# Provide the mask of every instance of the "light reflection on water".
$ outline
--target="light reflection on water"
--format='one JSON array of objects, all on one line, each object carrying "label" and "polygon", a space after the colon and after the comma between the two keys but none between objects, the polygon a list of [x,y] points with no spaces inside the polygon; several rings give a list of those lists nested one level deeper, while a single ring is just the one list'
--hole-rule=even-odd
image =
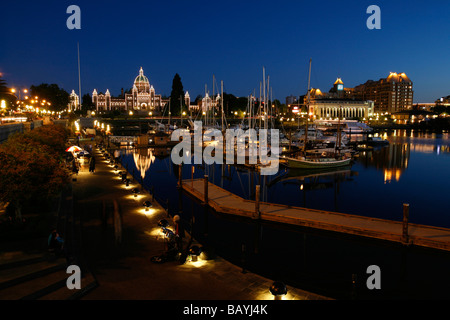
[{"label": "light reflection on water", "polygon": [[[450,259],[447,255],[405,251],[395,246],[355,241],[310,233],[290,227],[261,225],[212,214],[205,215],[203,208],[187,197],[180,195],[176,188],[178,169],[170,162],[170,149],[153,149],[150,155],[142,150],[139,157],[133,157],[133,151],[128,151],[124,160],[131,167],[146,168],[145,174],[140,173],[146,186],[155,186],[156,193],[162,200],[169,199],[172,212],[181,212],[187,220],[195,214],[197,238],[214,246],[217,252],[234,263],[241,264],[242,248],[245,243],[248,267],[273,279],[277,278],[306,289],[346,298],[352,273],[364,277],[366,267],[370,264],[380,265],[389,290],[379,296],[387,297],[431,291],[437,294],[440,289],[426,286],[450,284],[450,280],[445,271],[450,267]],[[352,167],[317,174],[280,167],[278,174],[273,176],[261,176],[251,170],[227,165],[197,166],[183,165],[183,179],[201,178],[207,173],[210,181],[246,199],[253,199],[256,184],[261,184],[261,200],[264,201],[401,221],[403,203],[410,203],[410,222],[450,228],[447,195],[450,178],[450,137],[446,134],[427,134],[398,130],[381,136],[390,141],[390,145],[370,151],[362,152]],[[378,298],[377,293],[364,291],[360,293],[370,298]],[[437,277],[434,281],[429,277]]]},{"label": "light reflection on water", "polygon": [[[288,169],[280,165],[278,173],[272,176],[262,176],[250,169],[225,165],[195,166],[192,176],[192,165],[183,165],[183,179],[201,178],[208,173],[210,181],[246,199],[253,199],[256,184],[261,184],[261,200],[270,202],[374,217],[393,220],[401,220],[403,203],[410,203],[410,221],[416,223],[450,228],[450,217],[447,206],[446,195],[450,182],[450,139],[448,134],[423,133],[395,130],[389,134],[379,134],[391,142],[388,146],[376,148],[372,151],[361,151],[359,157],[351,167],[338,169],[330,172],[316,172]],[[173,190],[177,181],[178,169],[170,162],[170,148],[128,150],[127,154],[133,157],[133,163],[140,175],[148,185],[157,184],[158,190],[162,197],[174,197]]]}]

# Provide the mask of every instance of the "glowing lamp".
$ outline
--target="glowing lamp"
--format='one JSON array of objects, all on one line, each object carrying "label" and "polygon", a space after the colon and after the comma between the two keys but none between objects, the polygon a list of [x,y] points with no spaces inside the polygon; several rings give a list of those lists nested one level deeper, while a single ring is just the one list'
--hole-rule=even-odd
[{"label": "glowing lamp", "polygon": [[152,205],[150,201],[145,201],[143,204],[144,208],[145,206],[145,211],[148,211],[151,206],[152,208]]},{"label": "glowing lamp", "polygon": [[196,245],[192,246],[189,250],[189,254],[191,255],[191,261],[197,261],[198,257],[201,253],[201,249],[197,246]]},{"label": "glowing lamp", "polygon": [[282,282],[278,281],[275,281],[271,286],[269,289],[270,293],[273,295],[275,300],[282,300],[282,297],[287,294],[287,289],[286,285]]},{"label": "glowing lamp", "polygon": [[167,220],[166,219],[162,219],[158,222],[158,226],[162,228],[166,228],[169,224]]},{"label": "glowing lamp", "polygon": [[134,188],[133,187],[132,192],[134,195],[134,197],[138,197],[137,196],[138,193],[139,195],[140,191],[138,188]]}]

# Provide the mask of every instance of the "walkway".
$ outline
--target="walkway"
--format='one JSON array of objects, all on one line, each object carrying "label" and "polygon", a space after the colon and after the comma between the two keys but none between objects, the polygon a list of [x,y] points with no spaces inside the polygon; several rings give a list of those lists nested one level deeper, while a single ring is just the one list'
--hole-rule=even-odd
[{"label": "walkway", "polygon": [[[87,167],[82,169],[73,183],[75,215],[80,215],[82,232],[81,245],[85,261],[96,278],[99,286],[82,298],[88,300],[110,299],[157,300],[256,300],[274,299],[268,290],[273,281],[249,272],[242,274],[242,269],[217,256],[210,260],[189,261],[182,265],[175,261],[158,264],[150,262],[151,257],[162,254],[165,250],[165,242],[156,223],[163,218],[171,221],[163,207],[154,201],[151,210],[146,212],[142,204],[145,200],[151,200],[151,195],[143,191],[135,198],[130,190],[141,187],[133,180],[127,189],[117,173],[96,148],[95,155],[97,160],[96,173],[89,173]],[[288,286],[287,300],[322,300],[327,298],[297,289]],[[113,212],[113,200],[117,200],[122,216],[122,240],[116,241]],[[108,219],[102,219],[104,212],[109,213]]]}]

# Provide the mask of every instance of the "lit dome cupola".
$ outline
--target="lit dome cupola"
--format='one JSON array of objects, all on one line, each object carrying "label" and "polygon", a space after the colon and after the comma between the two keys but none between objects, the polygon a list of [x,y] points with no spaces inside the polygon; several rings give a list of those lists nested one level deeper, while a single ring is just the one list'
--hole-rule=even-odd
[{"label": "lit dome cupola", "polygon": [[344,86],[343,82],[341,78],[337,78],[337,79],[334,84],[334,90],[337,92],[343,91],[344,90]]},{"label": "lit dome cupola", "polygon": [[387,81],[390,82],[394,81],[395,82],[411,82],[411,80],[407,77],[405,73],[398,73],[398,74],[395,72],[390,72],[389,76],[387,77]]},{"label": "lit dome cupola", "polygon": [[148,78],[144,75],[142,67],[141,66],[139,73],[139,74],[136,78],[134,84],[138,90],[139,93],[149,93],[150,89],[150,86]]}]

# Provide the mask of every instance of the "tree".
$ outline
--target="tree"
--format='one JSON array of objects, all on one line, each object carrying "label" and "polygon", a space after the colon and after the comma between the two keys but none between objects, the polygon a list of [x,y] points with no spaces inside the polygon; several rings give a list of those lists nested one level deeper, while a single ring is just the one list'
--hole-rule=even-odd
[{"label": "tree", "polygon": [[2,94],[8,92],[9,90],[6,84],[6,82],[0,75],[0,94]]},{"label": "tree", "polygon": [[0,177],[0,201],[6,202],[13,206],[16,213],[16,217],[21,220],[22,212],[22,208],[27,205],[34,205],[38,203],[43,203],[50,200],[59,193],[62,188],[69,180],[69,172],[64,166],[62,159],[66,139],[68,134],[66,130],[60,126],[52,125],[37,128],[27,133],[19,133],[12,136],[4,143],[0,147]]},{"label": "tree", "polygon": [[[0,76],[0,100],[5,100],[7,105],[12,106],[17,99],[13,93],[9,90],[11,89],[7,87],[7,84],[5,80]],[[0,112],[2,111],[1,109]]]},{"label": "tree", "polygon": [[[237,97],[232,94],[228,94],[224,92],[223,95],[224,111],[228,117],[230,112],[241,111],[245,111],[247,107],[248,102],[248,98],[246,97]],[[253,111],[256,112],[256,110]]]},{"label": "tree", "polygon": [[[177,115],[181,114],[180,102],[184,108],[185,104],[184,99],[185,96],[183,86],[181,81],[181,77],[176,73],[173,79],[171,95],[170,96],[170,100],[171,114],[173,115]],[[181,102],[180,100],[181,97]]]},{"label": "tree", "polygon": [[81,110],[83,114],[86,114],[87,111],[95,109],[94,108],[94,103],[92,102],[92,98],[90,94],[86,94],[82,96],[82,99]]},{"label": "tree", "polygon": [[30,88],[30,92],[32,97],[37,96],[41,99],[45,99],[47,101],[51,103],[50,110],[53,111],[61,111],[67,108],[69,101],[70,94],[56,84],[49,84],[43,83],[37,86],[32,85]]}]

